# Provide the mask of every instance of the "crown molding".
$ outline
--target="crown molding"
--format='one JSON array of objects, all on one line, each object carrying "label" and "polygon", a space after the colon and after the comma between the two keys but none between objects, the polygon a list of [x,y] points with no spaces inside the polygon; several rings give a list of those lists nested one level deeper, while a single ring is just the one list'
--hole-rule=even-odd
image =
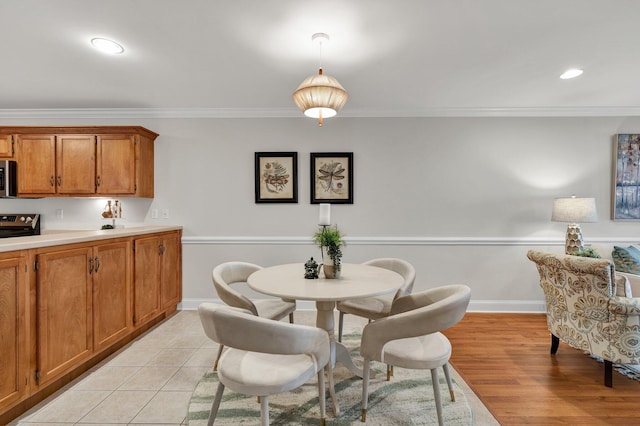
[{"label": "crown molding", "polygon": [[[162,118],[302,118],[301,112],[294,108],[130,108],[52,108],[50,109],[0,109],[0,119],[139,119]],[[407,110],[358,109],[342,111],[338,116],[345,118],[397,118],[494,117],[595,117],[640,116],[640,107],[595,107],[515,107],[495,108],[491,107],[467,108],[427,108]]]}]

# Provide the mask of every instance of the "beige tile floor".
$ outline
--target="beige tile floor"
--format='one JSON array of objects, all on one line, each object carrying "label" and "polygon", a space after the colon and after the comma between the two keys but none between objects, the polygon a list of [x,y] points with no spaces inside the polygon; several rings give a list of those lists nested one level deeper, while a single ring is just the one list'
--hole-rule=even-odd
[{"label": "beige tile floor", "polygon": [[[95,425],[168,425],[177,426],[185,424],[188,403],[193,390],[205,371],[212,367],[217,351],[217,344],[209,340],[203,331],[196,311],[180,311],[107,359],[11,423],[10,426]],[[498,424],[454,371],[454,378],[463,388],[473,410],[476,425]],[[315,321],[315,311],[295,311],[295,323],[314,325]],[[349,315],[345,321],[345,332],[362,329],[367,320]]]}]

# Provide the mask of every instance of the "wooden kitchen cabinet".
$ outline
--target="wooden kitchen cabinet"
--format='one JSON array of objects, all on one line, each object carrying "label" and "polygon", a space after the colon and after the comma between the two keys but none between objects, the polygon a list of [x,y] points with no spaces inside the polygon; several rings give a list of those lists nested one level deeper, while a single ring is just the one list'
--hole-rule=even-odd
[{"label": "wooden kitchen cabinet", "polygon": [[161,244],[162,248],[160,281],[161,285],[161,309],[167,309],[174,306],[181,302],[182,296],[182,292],[181,277],[182,273],[181,266],[181,235],[178,231],[161,237]]},{"label": "wooden kitchen cabinet", "polygon": [[38,402],[175,311],[181,299],[181,269],[182,257],[180,229],[173,228],[151,233],[132,233],[122,230],[125,234],[106,238],[102,235],[95,240],[88,239],[81,242],[63,242],[12,252],[0,253],[0,424],[6,424]]},{"label": "wooden kitchen cabinet", "polygon": [[[9,138],[15,135],[17,145],[16,160],[18,164],[18,195],[28,197],[85,196],[122,196],[154,198],[154,141],[157,134],[141,127],[131,126],[108,126],[106,127],[0,127],[0,138]],[[2,155],[2,139],[0,139],[0,158]]]},{"label": "wooden kitchen cabinet", "polygon": [[168,309],[175,309],[175,305],[181,301],[181,231],[176,231],[170,233],[135,239],[134,244],[134,317],[136,326],[143,324],[154,317],[161,311]]},{"label": "wooden kitchen cabinet", "polygon": [[14,156],[14,142],[13,135],[0,135],[0,159],[12,159]]},{"label": "wooden kitchen cabinet", "polygon": [[136,194],[136,138],[132,135],[103,135],[98,137],[98,155],[96,164],[97,176],[96,180],[97,192],[104,195]]},{"label": "wooden kitchen cabinet", "polygon": [[92,301],[92,288],[90,267],[92,256],[92,247],[80,247],[45,253],[37,255],[37,304],[38,308],[37,323],[37,345],[38,361],[36,377],[39,385],[45,383],[89,358],[93,352]]},{"label": "wooden kitchen cabinet", "polygon": [[96,171],[95,167],[96,151],[96,137],[92,135],[56,135],[55,139],[56,151],[56,192],[62,194],[78,195],[79,194],[96,194]]},{"label": "wooden kitchen cabinet", "polygon": [[129,240],[99,245],[93,248],[92,276],[93,286],[93,343],[95,351],[99,351],[126,336],[132,327],[131,302],[131,242]]},{"label": "wooden kitchen cabinet", "polygon": [[0,411],[27,396],[29,376],[28,363],[28,341],[27,298],[27,264],[25,254],[18,252],[5,254],[0,252],[0,374]]},{"label": "wooden kitchen cabinet", "polygon": [[17,135],[17,157],[19,160],[17,169],[18,179],[18,194],[28,196],[36,194],[48,195],[52,195],[56,193],[55,179],[56,175],[56,165],[55,136],[38,134],[32,135]]},{"label": "wooden kitchen cabinet", "polygon": [[18,195],[43,195],[66,194],[70,195],[95,194],[95,136],[89,135],[18,135]]}]

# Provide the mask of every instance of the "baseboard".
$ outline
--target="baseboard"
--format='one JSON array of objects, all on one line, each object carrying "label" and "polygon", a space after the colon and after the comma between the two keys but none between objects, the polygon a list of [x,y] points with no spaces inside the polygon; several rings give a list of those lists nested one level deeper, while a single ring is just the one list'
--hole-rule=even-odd
[{"label": "baseboard", "polygon": [[[527,301],[517,300],[513,301],[493,300],[484,300],[474,301],[472,300],[469,305],[468,312],[482,312],[505,313],[546,313],[545,301]],[[182,310],[196,310],[199,305],[204,302],[217,303],[223,303],[218,299],[183,299],[178,308]],[[311,311],[315,310],[315,302],[311,301],[297,301],[297,309],[303,311]]]}]

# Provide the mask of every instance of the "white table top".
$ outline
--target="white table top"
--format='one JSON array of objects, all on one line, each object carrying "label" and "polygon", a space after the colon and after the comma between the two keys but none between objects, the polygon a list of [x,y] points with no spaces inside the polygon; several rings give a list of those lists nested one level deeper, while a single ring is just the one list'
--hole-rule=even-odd
[{"label": "white table top", "polygon": [[340,279],[325,279],[321,271],[319,279],[304,279],[304,263],[295,264],[287,264],[264,268],[251,274],[247,281],[250,288],[261,293],[286,299],[324,301],[338,301],[383,295],[394,292],[403,284],[404,280],[400,274],[387,269],[361,264],[342,264]]}]

